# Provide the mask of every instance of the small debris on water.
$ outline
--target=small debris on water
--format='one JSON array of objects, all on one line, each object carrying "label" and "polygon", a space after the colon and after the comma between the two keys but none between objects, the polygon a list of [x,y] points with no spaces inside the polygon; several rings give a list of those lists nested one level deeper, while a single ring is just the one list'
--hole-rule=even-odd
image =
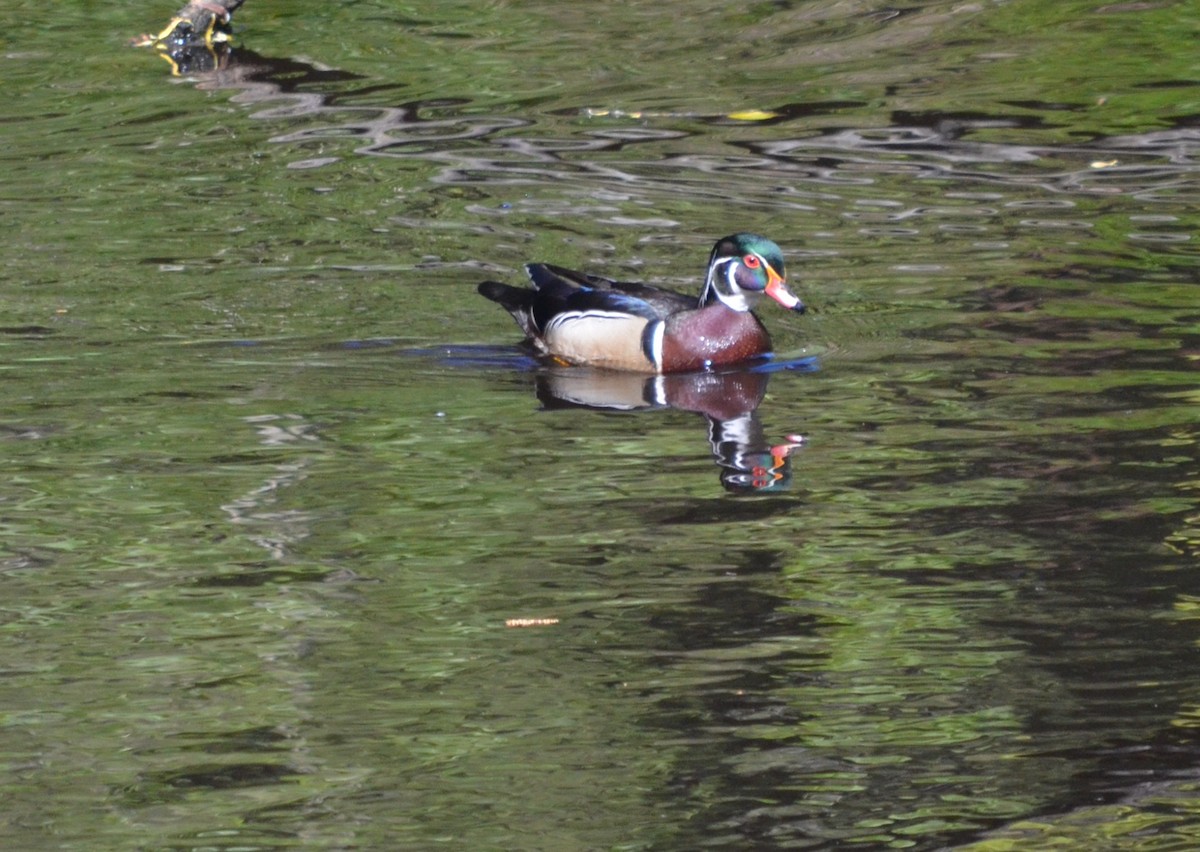
[{"label": "small debris on water", "polygon": [[558,624],[561,620],[557,618],[510,618],[505,620],[505,626],[509,628],[522,628],[527,627],[550,626]]}]

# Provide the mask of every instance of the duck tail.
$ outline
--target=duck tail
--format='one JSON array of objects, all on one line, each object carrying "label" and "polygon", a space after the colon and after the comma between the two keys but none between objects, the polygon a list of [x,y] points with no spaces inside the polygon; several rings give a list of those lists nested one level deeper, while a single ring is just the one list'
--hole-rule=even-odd
[{"label": "duck tail", "polygon": [[518,310],[526,310],[532,305],[532,298],[535,292],[526,288],[520,288],[490,280],[479,283],[477,287],[479,294],[490,300],[499,304],[511,313]]},{"label": "duck tail", "polygon": [[527,288],[519,288],[491,280],[478,283],[477,291],[486,298],[498,304],[511,314],[527,337],[532,340],[537,338],[538,334],[533,315],[535,291]]}]

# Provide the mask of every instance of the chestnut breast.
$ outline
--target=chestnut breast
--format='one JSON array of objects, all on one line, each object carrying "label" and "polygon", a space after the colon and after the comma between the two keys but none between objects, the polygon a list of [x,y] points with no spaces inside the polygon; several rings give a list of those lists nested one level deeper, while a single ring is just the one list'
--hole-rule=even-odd
[{"label": "chestnut breast", "polygon": [[700,370],[706,367],[739,363],[771,352],[771,342],[766,329],[753,313],[735,311],[719,303],[699,309],[674,314],[666,320],[662,349],[662,372],[678,372]]}]

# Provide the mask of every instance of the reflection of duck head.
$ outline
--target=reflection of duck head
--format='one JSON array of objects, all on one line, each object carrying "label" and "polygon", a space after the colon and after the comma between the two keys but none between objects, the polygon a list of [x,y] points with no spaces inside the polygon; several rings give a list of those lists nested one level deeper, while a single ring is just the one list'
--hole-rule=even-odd
[{"label": "reflection of duck head", "polygon": [[727,490],[737,493],[757,493],[787,489],[791,480],[789,455],[801,442],[794,437],[776,447],[768,443],[756,411],[765,395],[769,373],[748,370],[647,376],[639,374],[577,368],[556,368],[536,373],[537,397],[547,409],[568,408],[629,411],[662,408],[671,408],[703,414],[709,425],[709,439],[712,451],[721,470],[721,481]]},{"label": "reflection of duck head", "polygon": [[721,467],[720,479],[726,490],[735,493],[747,494],[789,490],[791,482],[790,454],[803,444],[803,437],[789,435],[783,444],[769,445],[757,415],[752,412],[737,418],[719,421],[709,418],[709,439],[714,456]]}]

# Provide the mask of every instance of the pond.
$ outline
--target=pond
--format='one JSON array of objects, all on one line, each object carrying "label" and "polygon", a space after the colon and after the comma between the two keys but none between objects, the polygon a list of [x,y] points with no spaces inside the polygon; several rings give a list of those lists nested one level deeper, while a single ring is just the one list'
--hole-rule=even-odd
[{"label": "pond", "polygon": [[[3,846],[14,849],[1092,849],[1193,848],[1200,844],[1200,454],[1198,447],[1200,91],[1195,8],[1173,3],[916,2],[625,3],[461,2],[413,4],[249,0],[233,19],[234,46],[218,70],[174,69],[128,39],[167,22],[170,6],[15,1],[4,49],[3,309],[0,318],[0,530]],[[712,241],[735,230],[763,233],[780,244],[805,317],[763,305],[780,367],[653,379],[537,364],[522,351],[513,320],[474,291],[484,278],[519,284],[530,260],[698,293]]]}]

